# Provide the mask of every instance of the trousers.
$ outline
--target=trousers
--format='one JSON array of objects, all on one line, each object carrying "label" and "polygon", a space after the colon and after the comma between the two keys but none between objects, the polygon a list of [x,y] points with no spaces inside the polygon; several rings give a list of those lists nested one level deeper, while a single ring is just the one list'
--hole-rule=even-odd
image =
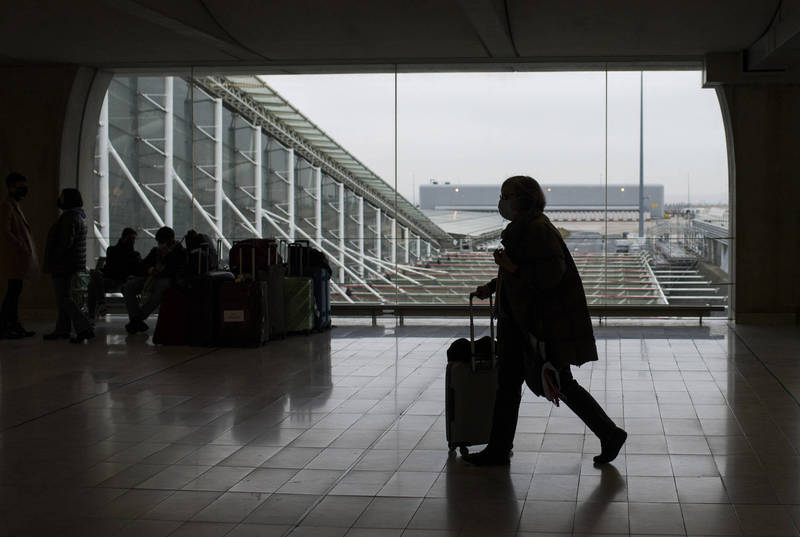
[{"label": "trousers", "polygon": [[52,276],[53,285],[58,305],[58,315],[55,329],[55,333],[65,335],[69,335],[73,326],[77,334],[89,330],[91,326],[89,321],[74,301],[72,295],[72,281],[75,276],[74,272],[69,274],[55,275]]},{"label": "trousers", "polygon": [[[489,448],[501,452],[511,451],[516,430],[524,378],[524,357],[528,343],[526,334],[518,328],[512,319],[501,318],[498,323],[498,344],[499,348],[498,369],[498,381]],[[569,364],[559,369],[559,374],[564,402],[588,427],[596,435],[602,439],[606,438],[616,430],[616,425],[590,393],[583,388],[572,376]]]},{"label": "trousers", "polygon": [[0,331],[14,327],[19,321],[18,317],[19,301],[23,286],[23,279],[9,279],[7,285],[7,289],[5,294],[0,312]]},{"label": "trousers", "polygon": [[123,287],[122,291],[130,320],[133,321],[134,319],[145,320],[160,304],[164,291],[172,286],[172,282],[171,278],[154,278],[151,282],[149,289],[141,304],[139,301],[139,296],[143,291],[148,278],[144,277],[133,277],[128,280]]}]

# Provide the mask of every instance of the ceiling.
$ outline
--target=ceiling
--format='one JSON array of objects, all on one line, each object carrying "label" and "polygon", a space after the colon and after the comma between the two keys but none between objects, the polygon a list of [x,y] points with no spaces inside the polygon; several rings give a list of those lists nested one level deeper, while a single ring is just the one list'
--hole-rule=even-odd
[{"label": "ceiling", "polygon": [[0,4],[0,63],[15,64],[31,62],[69,63],[120,69],[160,69],[189,66],[204,66],[219,72],[258,68],[261,72],[309,71],[377,69],[401,63],[410,71],[445,65],[493,63],[511,68],[532,64],[532,68],[590,67],[609,62],[671,66],[699,64],[707,52],[745,51],[767,32],[775,18],[779,0],[608,0],[506,0],[399,0],[370,2],[362,0],[298,0],[284,3],[248,0],[6,0]]}]

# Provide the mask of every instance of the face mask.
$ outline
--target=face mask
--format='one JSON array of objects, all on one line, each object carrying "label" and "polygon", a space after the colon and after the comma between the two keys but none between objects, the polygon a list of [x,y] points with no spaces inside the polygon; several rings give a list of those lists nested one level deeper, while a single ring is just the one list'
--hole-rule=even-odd
[{"label": "face mask", "polygon": [[504,219],[509,220],[513,220],[514,212],[511,202],[513,201],[505,199],[501,199],[498,204],[498,209],[500,214]]},{"label": "face mask", "polygon": [[28,193],[28,186],[26,185],[15,187],[13,197],[18,200],[22,200]]}]

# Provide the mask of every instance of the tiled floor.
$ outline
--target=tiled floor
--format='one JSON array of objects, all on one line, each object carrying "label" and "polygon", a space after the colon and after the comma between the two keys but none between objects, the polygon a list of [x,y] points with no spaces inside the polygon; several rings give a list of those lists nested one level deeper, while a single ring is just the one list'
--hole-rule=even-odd
[{"label": "tiled floor", "polygon": [[574,371],[576,376],[631,433],[626,450],[613,465],[598,470],[590,463],[599,443],[572,414],[525,393],[511,468],[477,469],[448,454],[444,437],[443,378],[446,346],[465,329],[446,323],[395,328],[344,325],[330,333],[272,343],[262,349],[153,348],[144,336],[124,337],[120,319],[101,324],[98,339],[83,347],[32,340],[0,343],[1,414],[0,453],[0,535],[217,536],[397,536],[416,537],[587,534],[797,536],[800,519],[800,331],[793,329],[728,327],[724,322],[703,327],[677,323],[600,327],[597,332],[601,361]]}]

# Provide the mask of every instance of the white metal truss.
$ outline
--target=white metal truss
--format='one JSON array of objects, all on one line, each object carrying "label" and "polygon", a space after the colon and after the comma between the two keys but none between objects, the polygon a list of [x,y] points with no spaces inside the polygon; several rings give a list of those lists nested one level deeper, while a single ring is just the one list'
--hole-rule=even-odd
[{"label": "white metal truss", "polygon": [[[423,246],[431,253],[431,243],[421,234],[412,233],[405,220],[397,220],[390,208],[371,204],[375,212],[374,228],[365,216],[365,204],[375,196],[365,191],[365,185],[354,191],[352,178],[345,180],[340,169],[328,176],[330,169],[325,160],[309,161],[313,180],[310,187],[301,189],[314,200],[314,214],[298,223],[298,181],[296,174],[297,153],[295,146],[274,145],[271,136],[266,144],[263,137],[272,134],[251,117],[235,116],[237,130],[240,118],[252,135],[245,137],[235,135],[230,143],[223,133],[223,111],[228,101],[197,86],[197,91],[205,95],[203,102],[211,106],[206,126],[191,123],[192,145],[199,141],[209,148],[205,162],[188,162],[194,176],[186,181],[177,173],[175,148],[176,110],[175,78],[163,77],[163,94],[160,85],[151,93],[136,92],[137,106],[144,106],[151,115],[155,111],[158,119],[157,132],[154,137],[134,137],[148,158],[156,157],[156,164],[147,164],[160,169],[163,161],[163,175],[154,181],[142,169],[126,162],[111,142],[109,130],[109,95],[105,98],[98,126],[97,163],[97,211],[93,231],[102,251],[107,247],[111,233],[110,194],[111,189],[109,168],[112,161],[136,195],[137,200],[152,218],[142,231],[151,236],[157,227],[166,225],[174,228],[183,224],[176,221],[176,196],[188,199],[195,214],[201,218],[226,249],[230,248],[234,237],[225,235],[235,228],[257,237],[263,236],[266,222],[285,240],[306,239],[326,253],[336,275],[331,282],[332,289],[346,300],[353,301],[344,290],[350,282],[366,289],[381,302],[389,301],[382,291],[389,286],[397,290],[397,281],[419,287],[421,280],[436,280],[434,276],[411,264],[411,242],[416,241],[416,261],[420,260]],[[237,171],[235,191],[226,190],[223,154],[229,149],[245,160],[236,165],[246,165],[245,181]],[[334,203],[332,193],[329,202],[336,215],[335,229],[323,232],[323,183],[323,172],[326,182],[334,177],[333,187],[339,202]],[[273,199],[275,192],[264,190],[264,176],[271,178],[271,173],[286,184],[287,194],[283,199]],[[265,147],[286,151],[286,170],[274,170],[271,155],[265,156]],[[348,221],[355,221],[357,237],[347,237]],[[201,189],[209,191],[205,203],[197,190],[201,188],[198,178],[203,179]],[[357,204],[347,204],[349,192],[354,192]],[[431,232],[429,222],[421,222],[421,230]],[[301,154],[308,161],[308,147],[303,146]],[[146,180],[132,172],[139,168]],[[281,186],[277,195],[283,197]]]},{"label": "white metal truss", "polygon": [[222,116],[223,106],[221,98],[216,98],[214,110],[214,135],[213,139],[214,143],[214,191],[215,195],[214,199],[215,217],[218,231],[224,231],[223,218],[223,200],[224,196],[223,187],[223,163]]},{"label": "white metal truss", "polygon": [[174,118],[173,110],[174,92],[174,82],[172,77],[165,77],[165,83],[164,106],[164,211],[164,221],[167,226],[174,227],[174,221],[173,170],[174,144],[173,132]]},{"label": "white metal truss", "polygon": [[360,196],[358,198],[358,243],[359,260],[358,261],[359,273],[363,278],[365,263],[365,205],[364,197]]},{"label": "white metal truss", "polygon": [[[346,229],[345,228],[345,188],[344,183],[338,183],[338,194],[339,202],[338,213],[339,235],[339,259],[342,266],[344,265],[345,261],[344,253],[346,245],[345,238]],[[343,269],[340,269],[339,274],[339,284],[345,284],[345,273]]]},{"label": "white metal truss", "polygon": [[93,226],[94,234],[101,247],[101,252],[103,256],[110,242],[110,208],[109,185],[109,153],[108,149],[109,137],[108,95],[106,95],[102,104],[97,139],[98,165],[96,173],[98,177],[98,197],[97,204],[99,215],[99,222],[95,222]]},{"label": "white metal truss", "polygon": [[376,227],[375,231],[376,235],[376,242],[375,261],[379,263],[382,259],[382,212],[380,208],[376,208]]}]

